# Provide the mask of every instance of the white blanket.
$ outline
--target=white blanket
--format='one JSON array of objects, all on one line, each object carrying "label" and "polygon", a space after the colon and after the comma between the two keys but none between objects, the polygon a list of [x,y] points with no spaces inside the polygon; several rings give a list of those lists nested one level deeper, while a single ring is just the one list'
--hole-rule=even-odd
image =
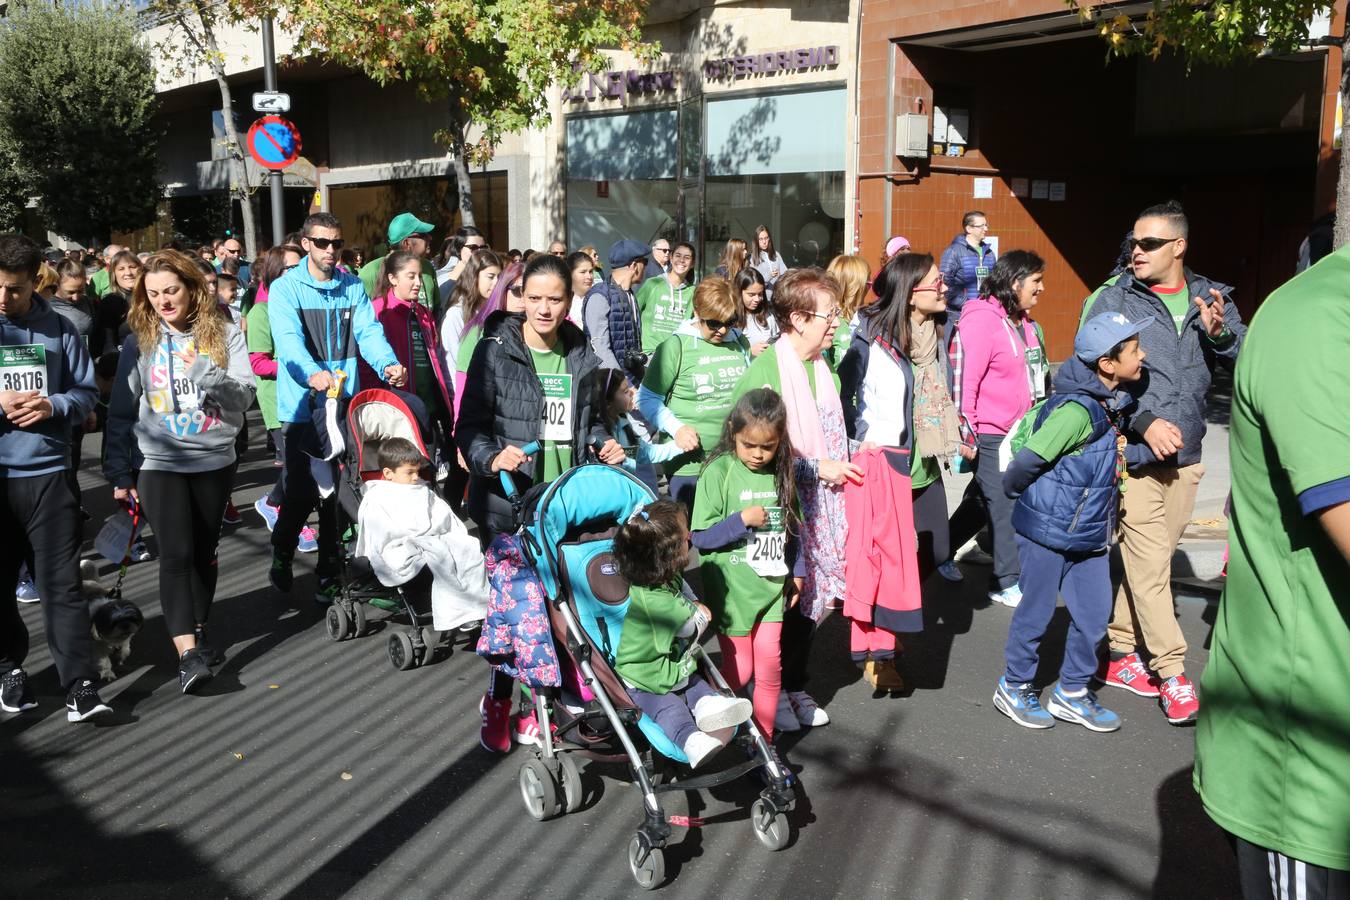
[{"label": "white blanket", "polygon": [[432,601],[433,627],[441,632],[486,617],[488,589],[485,560],[477,539],[471,536],[447,504],[424,483],[409,485],[386,481],[366,482],[358,515],[359,531],[355,554],[367,559],[380,583],[393,588],[412,580],[425,566],[433,575]]}]

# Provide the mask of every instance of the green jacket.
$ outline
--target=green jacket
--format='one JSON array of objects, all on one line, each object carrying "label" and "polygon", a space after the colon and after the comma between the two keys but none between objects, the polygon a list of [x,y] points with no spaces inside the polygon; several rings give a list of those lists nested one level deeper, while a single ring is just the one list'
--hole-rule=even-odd
[{"label": "green jacket", "polygon": [[692,637],[680,637],[678,633],[694,614],[694,607],[682,596],[674,585],[655,588],[631,587],[630,606],[625,620],[615,662],[616,673],[628,684],[648,693],[663,695],[694,672],[696,661],[690,651],[693,645]]}]

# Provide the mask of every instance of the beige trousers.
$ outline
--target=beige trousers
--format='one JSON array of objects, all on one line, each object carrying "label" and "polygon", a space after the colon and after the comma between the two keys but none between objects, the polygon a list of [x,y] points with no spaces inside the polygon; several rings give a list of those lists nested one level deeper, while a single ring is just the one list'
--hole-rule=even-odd
[{"label": "beige trousers", "polygon": [[1120,549],[1125,574],[1116,597],[1108,633],[1111,651],[1126,653],[1143,648],[1151,658],[1151,667],[1163,680],[1183,673],[1187,644],[1175,615],[1171,587],[1171,566],[1173,554],[1193,512],[1198,485],[1204,473],[1203,463],[1177,468],[1158,465],[1146,466],[1131,474],[1122,498],[1120,518]]}]

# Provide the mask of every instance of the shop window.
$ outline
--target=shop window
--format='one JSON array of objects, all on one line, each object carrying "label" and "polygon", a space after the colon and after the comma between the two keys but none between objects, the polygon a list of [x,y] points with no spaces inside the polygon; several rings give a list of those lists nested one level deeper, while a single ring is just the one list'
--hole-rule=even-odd
[{"label": "shop window", "polygon": [[[368,260],[387,251],[387,228],[389,220],[400,212],[411,211],[420,218],[437,226],[433,234],[433,254],[439,251],[441,241],[457,229],[461,221],[453,178],[409,178],[370,184],[336,185],[329,188],[329,209],[343,221],[345,239],[348,245],[365,247]],[[490,246],[503,250],[507,248],[508,234],[507,176],[503,171],[470,174],[476,227],[486,236]]]},{"label": "shop window", "polygon": [[616,115],[568,117],[566,124],[567,208],[567,242],[569,247],[596,246],[604,258],[610,245],[623,237],[650,243],[656,236],[672,231],[677,207],[678,117],[674,108]]},{"label": "shop window", "polygon": [[972,96],[969,89],[934,86],[932,153],[933,157],[962,157],[974,149],[973,131]]}]

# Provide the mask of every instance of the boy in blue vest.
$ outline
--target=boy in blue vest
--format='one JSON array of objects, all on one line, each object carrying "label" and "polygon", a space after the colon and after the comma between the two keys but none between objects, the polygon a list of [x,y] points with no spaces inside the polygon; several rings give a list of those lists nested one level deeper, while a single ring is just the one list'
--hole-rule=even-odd
[{"label": "boy in blue vest", "polygon": [[[1093,731],[1110,732],[1120,728],[1119,716],[1101,706],[1088,685],[1098,669],[1097,653],[1113,607],[1107,550],[1115,524],[1122,477],[1128,466],[1153,460],[1146,444],[1127,445],[1123,436],[1135,401],[1121,386],[1140,380],[1145,356],[1137,337],[1152,319],[1131,322],[1118,312],[1096,316],[1081,329],[1075,339],[1074,354],[1057,372],[1051,396],[1035,415],[1035,430],[1013,459],[1002,481],[1006,495],[1016,500],[1012,520],[1020,555],[1022,600],[1014,612],[1005,649],[1006,669],[992,698],[996,708],[1021,726],[1039,729],[1053,727],[1056,719],[1078,723]],[[1039,663],[1038,648],[1062,594],[1070,620],[1060,678],[1043,709],[1032,685]]]}]

